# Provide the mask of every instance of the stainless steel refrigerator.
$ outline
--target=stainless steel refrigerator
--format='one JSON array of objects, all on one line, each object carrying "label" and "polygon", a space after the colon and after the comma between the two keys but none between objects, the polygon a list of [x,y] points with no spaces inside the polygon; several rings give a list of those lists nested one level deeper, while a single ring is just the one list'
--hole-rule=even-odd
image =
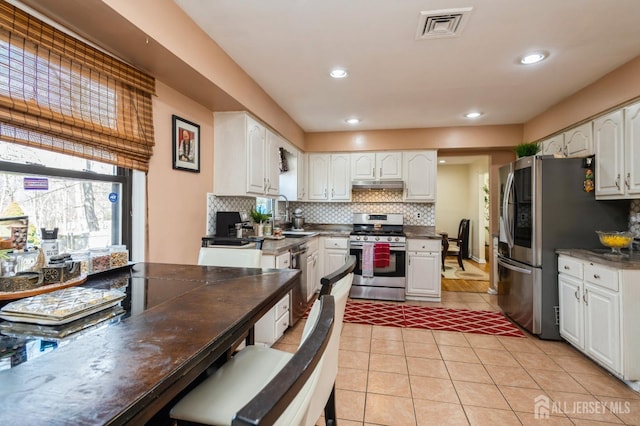
[{"label": "stainless steel refrigerator", "polygon": [[551,156],[531,156],[522,158],[500,168],[500,221],[498,253],[498,303],[505,314],[533,334],[543,339],[559,340],[558,310],[557,259],[555,250],[575,248],[586,249],[602,248],[595,230],[624,230],[628,229],[629,204],[626,200],[596,201],[594,192],[584,192],[585,169],[583,158],[555,158]]}]

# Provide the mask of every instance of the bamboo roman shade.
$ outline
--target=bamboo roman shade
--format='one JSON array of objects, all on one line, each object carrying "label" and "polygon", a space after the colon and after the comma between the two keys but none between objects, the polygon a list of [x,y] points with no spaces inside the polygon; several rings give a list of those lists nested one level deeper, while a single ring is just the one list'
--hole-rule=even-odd
[{"label": "bamboo roman shade", "polygon": [[4,140],[113,164],[122,167],[147,171],[154,143],[151,95],[155,93],[155,79],[116,59],[62,32],[7,3],[0,0],[0,138]]}]

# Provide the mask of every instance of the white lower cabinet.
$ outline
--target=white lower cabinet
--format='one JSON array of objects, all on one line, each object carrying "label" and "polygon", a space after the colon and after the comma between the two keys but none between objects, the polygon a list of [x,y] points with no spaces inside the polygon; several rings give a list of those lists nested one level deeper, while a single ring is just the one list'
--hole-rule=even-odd
[{"label": "white lower cabinet", "polygon": [[621,269],[565,255],[558,255],[558,273],[560,334],[566,340],[599,364],[619,377],[629,382],[634,388],[640,378],[640,365],[637,361],[640,357],[640,315],[636,304],[640,297],[640,270],[628,269]]},{"label": "white lower cabinet", "polygon": [[255,334],[255,344],[271,346],[281,337],[289,326],[290,296],[287,294],[256,323],[254,328]]},{"label": "white lower cabinet", "polygon": [[323,249],[322,275],[319,279],[335,271],[344,265],[348,256],[348,238],[344,237],[323,237],[322,247]]},{"label": "white lower cabinet", "polygon": [[406,298],[412,300],[440,301],[441,297],[441,240],[437,239],[409,239],[407,242],[407,275]]},{"label": "white lower cabinet", "polygon": [[320,237],[315,237],[307,242],[307,253],[306,276],[307,293],[308,301],[311,300],[320,287],[319,263],[319,241]]}]

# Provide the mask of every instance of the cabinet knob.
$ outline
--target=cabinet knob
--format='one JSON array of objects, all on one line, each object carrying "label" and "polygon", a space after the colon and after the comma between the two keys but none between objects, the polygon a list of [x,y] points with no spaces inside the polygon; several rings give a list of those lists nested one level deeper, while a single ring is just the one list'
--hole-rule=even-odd
[{"label": "cabinet knob", "polygon": [[576,290],[574,294],[574,295],[578,301],[580,301],[579,290],[580,289],[576,289]]},{"label": "cabinet knob", "polygon": [[599,274],[595,274],[593,275],[594,279],[599,279],[601,278]]},{"label": "cabinet knob", "polygon": [[630,189],[630,173],[627,173],[625,180],[625,185],[627,189]]},{"label": "cabinet knob", "polygon": [[588,298],[587,300],[588,293],[588,289],[585,289],[583,295],[583,300],[586,306],[587,304],[588,306]]},{"label": "cabinet knob", "polygon": [[570,270],[570,267],[568,265],[564,265],[564,269],[566,270]]}]

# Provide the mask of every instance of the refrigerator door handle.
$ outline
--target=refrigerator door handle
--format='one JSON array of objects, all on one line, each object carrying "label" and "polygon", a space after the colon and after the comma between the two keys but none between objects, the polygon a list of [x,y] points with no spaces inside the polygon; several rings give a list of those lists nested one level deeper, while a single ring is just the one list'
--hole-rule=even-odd
[{"label": "refrigerator door handle", "polygon": [[505,235],[509,248],[513,248],[514,242],[512,233],[513,221],[509,209],[509,200],[512,192],[513,186],[513,181],[514,177],[513,172],[509,172],[505,185],[505,189],[502,202],[503,206],[502,211],[503,211],[505,226]]},{"label": "refrigerator door handle", "polygon": [[533,274],[531,270],[519,267],[513,264],[504,258],[503,258],[499,256],[498,261],[499,265],[500,265],[506,268],[514,271],[517,272],[530,275]]}]

